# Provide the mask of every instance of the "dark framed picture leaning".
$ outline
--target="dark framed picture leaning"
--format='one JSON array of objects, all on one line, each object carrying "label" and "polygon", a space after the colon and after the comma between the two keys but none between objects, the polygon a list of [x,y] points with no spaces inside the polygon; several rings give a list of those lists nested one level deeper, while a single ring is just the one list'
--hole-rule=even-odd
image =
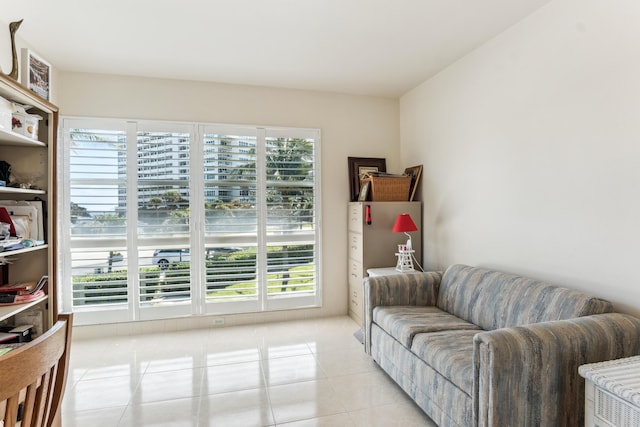
[{"label": "dark framed picture leaning", "polygon": [[405,169],[404,175],[411,176],[412,179],[410,188],[409,201],[414,201],[416,193],[422,172],[423,166],[419,165],[417,166],[413,166]]},{"label": "dark framed picture leaning", "polygon": [[353,157],[348,157],[351,201],[358,201],[360,192],[360,179],[362,175],[368,172],[386,172],[386,158]]}]

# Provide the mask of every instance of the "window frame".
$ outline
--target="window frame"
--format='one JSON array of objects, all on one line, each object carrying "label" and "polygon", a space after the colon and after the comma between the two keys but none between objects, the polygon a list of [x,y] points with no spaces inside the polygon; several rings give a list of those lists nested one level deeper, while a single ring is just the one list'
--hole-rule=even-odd
[{"label": "window frame", "polygon": [[[236,314],[322,307],[322,265],[321,216],[322,212],[321,193],[321,133],[319,129],[238,125],[206,123],[80,117],[64,116],[60,121],[62,148],[58,155],[58,182],[64,183],[58,190],[58,226],[61,243],[58,247],[60,283],[72,284],[71,259],[71,248],[83,246],[88,249],[96,245],[89,240],[72,239],[71,232],[64,229],[71,225],[70,162],[69,129],[126,129],[127,175],[136,179],[127,179],[127,206],[136,208],[128,208],[126,216],[127,224],[126,236],[122,239],[111,239],[108,247],[126,248],[128,256],[127,307],[105,309],[95,308],[81,310],[73,306],[71,286],[60,287],[62,310],[74,311],[77,324],[95,324],[172,318],[180,316]],[[257,251],[259,298],[255,301],[207,302],[205,258],[206,246],[211,241],[205,235],[205,211],[204,134],[213,130],[217,132],[242,135],[249,131],[254,132],[260,141],[257,145],[257,155],[260,159],[257,183],[263,196],[266,185],[264,145],[269,137],[304,138],[313,140],[313,229],[309,232],[278,239],[274,236],[268,236],[266,230],[266,211],[262,203],[256,207],[258,216]],[[179,132],[187,129],[190,136],[189,165],[190,172],[189,195],[189,230],[187,239],[145,239],[138,236],[138,190],[137,131],[161,130]],[[167,246],[190,248],[191,303],[187,304],[168,305],[163,307],[145,307],[140,304],[140,274],[137,254],[140,249]],[[310,241],[314,245],[315,291],[313,295],[293,296],[286,298],[270,298],[266,291],[266,254],[261,251],[273,242],[293,243]],[[179,155],[176,161],[180,162],[184,159]]]}]

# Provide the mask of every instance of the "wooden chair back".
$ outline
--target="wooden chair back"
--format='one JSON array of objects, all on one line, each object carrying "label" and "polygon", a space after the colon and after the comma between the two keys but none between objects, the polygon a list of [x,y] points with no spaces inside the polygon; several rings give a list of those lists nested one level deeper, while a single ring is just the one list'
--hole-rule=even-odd
[{"label": "wooden chair back", "polygon": [[21,427],[50,427],[59,413],[66,382],[71,340],[72,314],[61,314],[56,324],[42,335],[32,341],[21,346],[0,357],[0,414],[4,422],[3,427],[14,427],[19,422]]}]

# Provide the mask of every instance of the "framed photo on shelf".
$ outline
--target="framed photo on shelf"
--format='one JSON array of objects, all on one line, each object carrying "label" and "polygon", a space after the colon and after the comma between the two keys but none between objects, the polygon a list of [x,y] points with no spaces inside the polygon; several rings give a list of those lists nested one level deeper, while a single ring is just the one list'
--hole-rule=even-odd
[{"label": "framed photo on shelf", "polygon": [[349,172],[351,201],[359,201],[360,191],[360,179],[362,175],[368,172],[386,172],[386,159],[382,158],[348,157]]},{"label": "framed photo on shelf", "polygon": [[22,83],[29,89],[47,101],[51,100],[50,92],[51,84],[51,66],[50,64],[27,48],[22,48]]},{"label": "framed photo on shelf", "polygon": [[411,181],[409,193],[409,201],[413,201],[415,196],[416,192],[420,179],[423,167],[421,164],[417,166],[413,166],[405,169],[404,171],[404,175],[411,176]]}]

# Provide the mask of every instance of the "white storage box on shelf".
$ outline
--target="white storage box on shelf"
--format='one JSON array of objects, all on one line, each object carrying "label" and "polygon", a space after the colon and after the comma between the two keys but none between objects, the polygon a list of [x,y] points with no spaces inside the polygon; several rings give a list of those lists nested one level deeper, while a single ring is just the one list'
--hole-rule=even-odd
[{"label": "white storage box on shelf", "polygon": [[15,111],[12,115],[12,131],[14,132],[36,140],[38,139],[38,133],[39,121],[43,119],[41,116],[27,113],[26,110],[31,106],[26,106],[15,104]]},{"label": "white storage box on shelf", "polygon": [[12,119],[13,115],[16,111],[16,107],[13,102],[9,101],[2,97],[0,97],[0,129],[7,131],[12,131]]}]

